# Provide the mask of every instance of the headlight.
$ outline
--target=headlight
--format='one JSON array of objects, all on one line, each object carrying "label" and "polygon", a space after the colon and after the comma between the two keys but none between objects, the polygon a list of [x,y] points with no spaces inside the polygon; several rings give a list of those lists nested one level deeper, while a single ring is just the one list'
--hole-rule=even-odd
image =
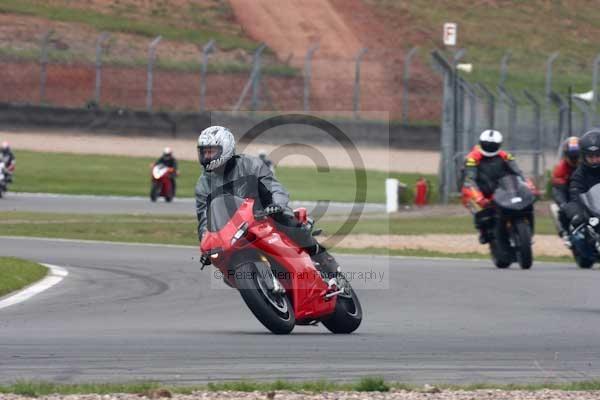
[{"label": "headlight", "polygon": [[231,240],[231,244],[233,245],[234,244],[247,233],[248,228],[248,224],[249,223],[245,222],[241,224],[236,232],[233,236]]},{"label": "headlight", "polygon": [[595,227],[600,223],[600,219],[596,217],[591,217],[588,222],[590,226]]}]

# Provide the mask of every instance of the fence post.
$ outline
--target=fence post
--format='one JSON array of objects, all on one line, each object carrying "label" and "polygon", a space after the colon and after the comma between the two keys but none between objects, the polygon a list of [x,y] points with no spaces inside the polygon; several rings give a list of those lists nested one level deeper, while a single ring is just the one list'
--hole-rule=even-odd
[{"label": "fence post", "polygon": [[453,70],[452,79],[453,90],[454,122],[453,129],[454,131],[453,135],[454,141],[454,151],[458,150],[458,134],[462,120],[459,111],[462,107],[464,102],[461,96],[459,96],[459,82],[460,78],[459,73],[457,66],[460,61],[466,53],[466,49],[462,48],[456,50],[453,55],[453,62],[452,66]]},{"label": "fence post", "polygon": [[260,91],[261,69],[261,58],[263,50],[267,45],[263,44],[255,51],[253,59],[253,70],[252,91],[251,106],[251,110],[254,111],[258,110],[260,103]]},{"label": "fence post", "polygon": [[96,60],[95,67],[96,71],[95,78],[95,83],[94,100],[97,106],[101,105],[100,104],[101,93],[102,79],[102,62],[103,46],[106,41],[110,36],[109,32],[102,32],[98,37],[96,43]]},{"label": "fence post", "polygon": [[595,125],[597,119],[596,116],[597,112],[598,86],[598,71],[600,67],[600,53],[595,58],[593,64],[592,94],[592,119],[591,123]]},{"label": "fence post", "polygon": [[47,76],[48,52],[49,42],[54,32],[53,30],[49,30],[44,36],[42,40],[42,46],[40,58],[40,104],[43,104],[45,102],[46,84]]},{"label": "fence post", "polygon": [[488,102],[488,129],[494,129],[495,125],[495,97],[493,93],[482,83],[478,83],[477,85],[487,98]]},{"label": "fence post", "polygon": [[462,144],[462,150],[464,153],[468,153],[471,144],[471,140],[474,136],[475,132],[476,116],[476,96],[471,87],[463,78],[459,81],[463,91],[466,95],[468,99],[469,105],[469,113],[468,128],[463,127]]},{"label": "fence post", "polygon": [[[583,132],[580,132],[580,134],[586,132],[590,129],[591,121],[591,113],[590,106],[584,101],[578,98],[574,97],[573,102],[578,109],[582,115],[582,122]],[[570,136],[574,134],[574,132],[569,132]]]},{"label": "fence post", "polygon": [[355,62],[355,72],[354,89],[353,102],[354,116],[357,120],[361,117],[359,115],[360,103],[360,69],[362,60],[368,49],[365,47],[360,49],[356,57]]},{"label": "fence post", "polygon": [[255,84],[256,75],[258,72],[257,65],[257,61],[258,57],[266,47],[265,43],[261,43],[255,51],[253,58],[253,66],[249,78],[244,87],[242,91],[238,100],[234,106],[232,111],[237,112],[240,108],[251,86]]},{"label": "fence post", "polygon": [[499,86],[498,90],[501,95],[501,99],[503,99],[505,104],[509,107],[508,120],[508,133],[507,148],[513,151],[515,150],[513,140],[516,134],[517,108],[518,104],[514,96],[508,92],[505,88]]},{"label": "fence post", "polygon": [[568,112],[568,105],[560,95],[551,90],[549,98],[559,109],[558,128],[558,143],[557,156],[560,157],[560,145],[566,138],[568,134],[564,126],[566,122],[565,117],[565,113]]},{"label": "fence post", "polygon": [[157,36],[149,45],[148,55],[147,76],[147,86],[146,107],[148,112],[152,112],[153,100],[153,69],[156,56],[156,48],[163,36]]},{"label": "fence post", "polygon": [[312,59],[315,52],[319,49],[320,45],[318,43],[311,46],[308,50],[305,57],[304,80],[303,105],[305,113],[310,111],[310,90],[312,75]]},{"label": "fence post", "polygon": [[207,44],[203,46],[202,53],[201,67],[200,86],[200,112],[204,112],[206,108],[205,100],[206,88],[206,79],[208,63],[208,57],[210,53],[214,51],[215,47],[215,40],[211,39]]},{"label": "fence post", "polygon": [[410,71],[410,67],[412,63],[412,59],[418,50],[418,47],[412,47],[407,53],[404,60],[403,76],[402,89],[402,123],[407,124],[409,120],[409,91]]},{"label": "fence post", "polygon": [[536,179],[536,183],[540,188],[542,181],[541,183],[541,178],[544,178],[540,174],[540,154],[543,154],[542,141],[542,135],[541,112],[541,105],[537,100],[531,93],[525,90],[523,92],[525,96],[532,105],[534,109],[534,125],[536,130],[535,141],[535,145],[536,151],[534,154],[534,159],[533,172]]},{"label": "fence post", "polygon": [[548,99],[552,90],[552,70],[553,64],[556,59],[559,55],[559,51],[552,53],[548,58],[546,62],[546,73],[545,88],[545,92]]},{"label": "fence post", "polygon": [[453,95],[454,91],[454,68],[443,56],[439,51],[435,50],[431,53],[434,63],[443,74],[443,103],[440,145],[441,149],[441,156],[439,170],[439,191],[441,195],[441,200],[443,204],[448,204],[449,200],[451,187],[453,180],[453,167],[455,150],[453,147],[454,143],[455,113],[455,108],[454,103],[455,99]]},{"label": "fence post", "polygon": [[500,78],[498,86],[503,88],[506,81],[507,74],[508,68],[508,62],[509,62],[512,55],[510,51],[511,50],[507,51],[506,51],[501,60],[500,74]]}]

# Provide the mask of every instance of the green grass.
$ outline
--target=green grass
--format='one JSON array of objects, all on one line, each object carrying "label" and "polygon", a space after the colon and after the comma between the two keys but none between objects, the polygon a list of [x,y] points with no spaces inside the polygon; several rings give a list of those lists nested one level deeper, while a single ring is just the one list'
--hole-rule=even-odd
[{"label": "green grass", "polygon": [[[22,236],[31,236],[128,242],[196,245],[195,233],[196,222],[193,216],[110,215],[95,215],[11,212],[0,212],[0,225],[3,235]],[[384,217],[372,219],[364,216],[351,231],[338,231],[345,220],[328,218],[317,222],[317,227],[323,229],[326,235],[339,234],[408,235],[439,234],[475,234],[470,217],[402,218],[388,219]],[[549,217],[537,217],[536,234],[555,234],[555,230]]]},{"label": "green grass", "polygon": [[[544,91],[545,63],[551,52],[560,51],[560,56],[555,61],[553,78],[555,90],[565,94],[569,85],[573,85],[575,92],[591,90],[592,61],[598,52],[596,33],[600,26],[600,14],[591,10],[589,2],[584,0],[556,1],[533,0],[529,1],[481,2],[470,0],[461,0],[432,7],[430,0],[416,0],[404,2],[393,0],[367,0],[382,17],[392,22],[398,19],[406,21],[413,27],[417,27],[430,40],[408,44],[430,49],[435,47],[442,48],[442,27],[444,22],[456,22],[458,26],[458,48],[467,48],[467,54],[462,62],[473,63],[473,74],[465,74],[467,79],[482,82],[495,89],[499,81],[500,62],[505,52],[511,50],[512,56],[508,65],[507,86],[519,94],[525,88],[540,93]],[[423,49],[418,56],[424,59],[430,55]]]},{"label": "green grass", "polygon": [[[121,393],[137,394],[147,396],[155,392],[186,394],[202,391],[217,392],[223,391],[256,392],[288,391],[301,393],[305,392],[312,393],[347,391],[366,392],[384,392],[392,389],[419,392],[423,391],[423,387],[418,385],[395,382],[387,382],[378,377],[366,377],[357,381],[348,383],[339,383],[325,380],[309,381],[292,381],[278,380],[270,382],[242,381],[236,381],[190,386],[176,386],[162,385],[157,382],[109,383],[56,384],[48,382],[26,381],[18,381],[13,384],[0,385],[0,393],[8,393],[31,397],[38,397],[56,394],[62,395],[83,394],[98,394],[103,395]],[[505,384],[479,383],[463,385],[453,385],[443,384],[434,386],[440,389],[450,391],[500,390],[511,391],[539,391],[545,389],[567,391],[595,391],[600,390],[600,381],[596,380],[589,381],[530,384]]]},{"label": "green grass", "polygon": [[[18,151],[16,155],[19,166],[11,190],[25,192],[41,192],[69,194],[116,195],[131,196],[147,196],[149,192],[150,178],[149,164],[156,159],[118,156],[88,155]],[[318,172],[316,168],[304,167],[278,167],[277,176],[290,192],[292,200],[324,200],[348,202],[355,200],[357,188],[363,187],[361,183],[357,183],[355,171],[347,169],[332,169],[327,172]],[[178,180],[178,197],[193,197],[195,184],[201,172],[201,168],[196,161],[180,161],[181,176]],[[390,175],[384,172],[374,171],[366,171],[366,202],[384,203],[385,199],[385,179]],[[413,187],[419,174],[390,174]],[[435,188],[437,178],[428,176]]]},{"label": "green grass", "polygon": [[29,285],[43,278],[47,274],[47,269],[39,264],[11,257],[0,257],[0,297]]},{"label": "green grass", "polygon": [[[209,63],[207,66],[208,73],[222,74],[230,74],[249,73],[252,68],[251,64],[233,61],[215,61]],[[156,69],[163,70],[197,73],[200,68],[200,63],[195,61],[186,61],[167,58],[159,58],[156,62]],[[48,58],[50,62],[62,63],[93,63],[92,55],[85,55],[66,50],[49,49],[48,54]],[[23,61],[39,61],[41,54],[40,48],[32,49],[26,48],[20,49],[0,46],[0,57],[15,59]],[[146,67],[148,62],[147,58],[132,58],[124,59],[119,54],[105,57],[103,61],[105,65],[110,65],[124,67]],[[272,76],[292,77],[300,75],[300,71],[296,68],[282,64],[271,64],[262,66],[261,73]]]},{"label": "green grass", "polygon": [[0,12],[28,15],[56,21],[85,24],[100,31],[119,32],[139,35],[151,38],[160,35],[167,39],[184,42],[190,42],[200,44],[205,44],[211,39],[215,39],[221,49],[227,50],[238,48],[251,50],[257,47],[257,43],[243,37],[207,29],[202,29],[200,24],[195,29],[179,27],[175,21],[164,22],[165,16],[155,15],[156,18],[149,20],[141,20],[125,17],[122,12],[115,12],[108,14],[86,9],[52,5],[42,1],[20,0],[0,0]]}]

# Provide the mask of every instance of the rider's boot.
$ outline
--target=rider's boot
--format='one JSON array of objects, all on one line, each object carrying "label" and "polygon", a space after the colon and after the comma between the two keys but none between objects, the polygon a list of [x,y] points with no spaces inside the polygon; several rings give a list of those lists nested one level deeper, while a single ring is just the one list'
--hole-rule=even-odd
[{"label": "rider's boot", "polygon": [[311,255],[311,258],[317,270],[321,273],[323,277],[329,279],[334,278],[337,276],[339,265],[335,259],[323,246],[317,245],[317,248],[314,254]]}]

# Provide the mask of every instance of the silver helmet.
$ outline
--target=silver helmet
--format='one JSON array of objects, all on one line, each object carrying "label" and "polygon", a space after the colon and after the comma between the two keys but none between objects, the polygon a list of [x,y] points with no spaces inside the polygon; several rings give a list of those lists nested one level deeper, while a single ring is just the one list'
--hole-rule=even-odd
[{"label": "silver helmet", "polygon": [[225,164],[228,160],[232,158],[235,153],[235,138],[229,129],[221,126],[211,126],[202,131],[198,138],[197,147],[199,161],[206,171],[211,171]]}]

